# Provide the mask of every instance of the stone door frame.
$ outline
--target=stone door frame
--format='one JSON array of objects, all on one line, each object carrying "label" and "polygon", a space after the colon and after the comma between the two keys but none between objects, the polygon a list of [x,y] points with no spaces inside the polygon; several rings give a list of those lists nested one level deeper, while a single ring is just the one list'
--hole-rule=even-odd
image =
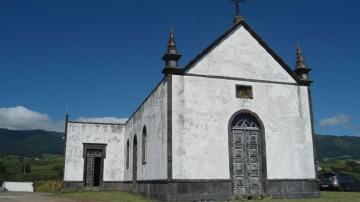
[{"label": "stone door frame", "polygon": [[228,138],[229,160],[229,169],[231,184],[231,188],[232,188],[231,192],[234,194],[234,175],[233,154],[233,129],[232,125],[236,118],[242,114],[246,114],[251,116],[257,121],[259,129],[260,129],[261,148],[262,168],[262,181],[263,191],[262,195],[267,193],[267,170],[266,151],[265,132],[265,128],[263,123],[257,114],[249,110],[243,109],[245,110],[240,110],[234,113],[229,120],[228,127]]},{"label": "stone door frame", "polygon": [[102,187],[103,182],[104,166],[104,161],[106,157],[106,148],[107,144],[86,143],[83,143],[83,160],[84,158],[83,181],[84,187],[86,187],[86,182],[87,164],[87,151],[90,150],[101,150],[101,160],[99,182],[99,187]]}]

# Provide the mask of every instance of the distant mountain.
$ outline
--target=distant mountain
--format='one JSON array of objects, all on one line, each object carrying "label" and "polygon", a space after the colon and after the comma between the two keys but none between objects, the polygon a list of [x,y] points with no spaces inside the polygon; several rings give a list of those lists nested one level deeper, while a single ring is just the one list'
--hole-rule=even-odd
[{"label": "distant mountain", "polygon": [[360,158],[360,137],[350,136],[343,136],[321,135],[317,135],[316,138],[317,156],[319,160],[334,159],[355,159],[359,160]]},{"label": "distant mountain", "polygon": [[63,140],[64,133],[58,132],[52,132],[40,130],[14,130],[0,129],[0,154],[8,154],[15,155],[32,157],[34,156],[38,156],[42,154],[63,154],[64,142],[64,138]]},{"label": "distant mountain", "polygon": [[[40,130],[27,130],[29,131],[14,130],[0,129],[0,154],[7,154],[32,157],[30,156],[38,156],[42,154],[63,154],[64,141],[63,137],[65,133],[57,132],[52,132]],[[334,159],[360,159],[360,137],[348,136],[316,135],[317,155],[319,160]]]}]

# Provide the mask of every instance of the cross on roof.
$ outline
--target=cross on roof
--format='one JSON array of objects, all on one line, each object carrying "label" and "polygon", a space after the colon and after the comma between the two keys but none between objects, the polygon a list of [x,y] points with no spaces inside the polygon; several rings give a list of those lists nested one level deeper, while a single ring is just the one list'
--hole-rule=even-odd
[{"label": "cross on roof", "polygon": [[245,0],[229,0],[232,1],[235,3],[236,15],[236,16],[240,16],[240,3],[245,2]]}]

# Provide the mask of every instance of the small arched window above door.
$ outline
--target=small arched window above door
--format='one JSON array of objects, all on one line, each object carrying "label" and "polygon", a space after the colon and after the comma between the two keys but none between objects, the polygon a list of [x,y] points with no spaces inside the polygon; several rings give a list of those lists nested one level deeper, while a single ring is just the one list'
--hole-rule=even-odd
[{"label": "small arched window above door", "polygon": [[232,123],[232,128],[235,129],[255,129],[259,130],[260,129],[260,125],[255,117],[250,114],[244,113],[245,114],[241,114],[235,117],[234,121]]}]

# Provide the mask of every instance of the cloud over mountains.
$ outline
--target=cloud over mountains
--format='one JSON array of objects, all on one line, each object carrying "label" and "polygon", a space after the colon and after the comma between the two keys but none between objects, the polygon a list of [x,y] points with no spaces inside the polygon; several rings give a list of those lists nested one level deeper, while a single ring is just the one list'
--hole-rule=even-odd
[{"label": "cloud over mountains", "polygon": [[33,130],[38,129],[50,131],[64,131],[64,121],[57,121],[53,120],[46,114],[41,113],[33,111],[25,107],[21,106],[15,106],[17,107],[0,108],[0,128],[4,128],[14,130]]},{"label": "cloud over mountains", "polygon": [[342,114],[340,114],[333,117],[324,119],[319,122],[320,126],[323,127],[327,127],[340,126],[344,126],[350,123],[351,120],[349,116]]},{"label": "cloud over mountains", "polygon": [[[63,132],[64,130],[64,120],[60,120],[60,121],[52,119],[49,115],[31,110],[23,106],[15,106],[17,107],[0,108],[0,128],[3,128],[13,130],[34,130],[39,129],[48,131],[52,131]],[[81,117],[75,120],[78,121],[87,122],[110,123],[124,123],[128,120],[126,118],[106,117]]]}]

